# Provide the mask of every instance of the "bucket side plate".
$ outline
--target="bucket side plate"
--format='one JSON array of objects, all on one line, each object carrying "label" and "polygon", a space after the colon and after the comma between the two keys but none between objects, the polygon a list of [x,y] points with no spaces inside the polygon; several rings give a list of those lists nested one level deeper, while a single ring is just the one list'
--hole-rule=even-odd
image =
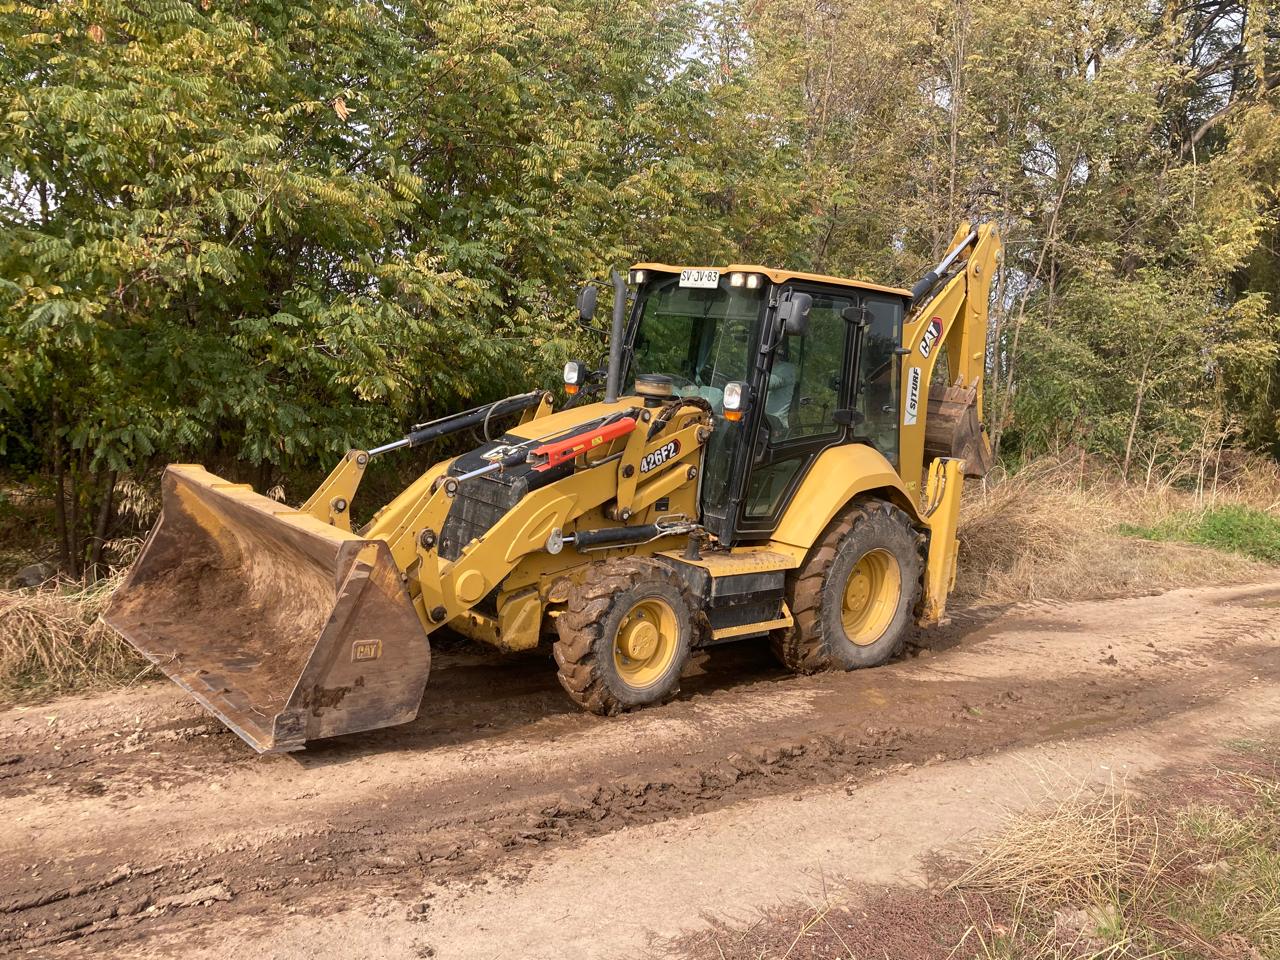
[{"label": "bucket side plate", "polygon": [[308,740],[405,722],[415,716],[429,669],[429,645],[385,543],[359,538],[191,465],[175,465],[163,477],[163,513],[127,579],[111,601],[103,619],[171,679],[178,683],[260,753],[299,749]]}]

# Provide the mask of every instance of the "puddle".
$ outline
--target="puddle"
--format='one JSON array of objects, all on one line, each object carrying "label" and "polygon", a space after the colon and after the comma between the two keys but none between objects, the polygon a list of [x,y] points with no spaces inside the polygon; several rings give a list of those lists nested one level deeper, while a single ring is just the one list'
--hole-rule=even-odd
[{"label": "puddle", "polygon": [[1221,606],[1269,609],[1274,608],[1280,608],[1280,591],[1272,587],[1257,591],[1233,595],[1220,601]]}]

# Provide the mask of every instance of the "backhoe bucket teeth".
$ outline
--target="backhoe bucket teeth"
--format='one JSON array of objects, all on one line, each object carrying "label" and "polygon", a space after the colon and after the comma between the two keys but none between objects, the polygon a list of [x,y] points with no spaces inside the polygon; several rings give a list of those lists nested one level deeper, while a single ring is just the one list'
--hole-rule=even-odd
[{"label": "backhoe bucket teeth", "polygon": [[162,515],[122,587],[114,595],[103,618],[149,660],[261,753],[301,749],[308,740],[401,724],[416,717],[431,663],[428,640],[385,541],[361,538],[190,465],[176,465],[164,473]]}]

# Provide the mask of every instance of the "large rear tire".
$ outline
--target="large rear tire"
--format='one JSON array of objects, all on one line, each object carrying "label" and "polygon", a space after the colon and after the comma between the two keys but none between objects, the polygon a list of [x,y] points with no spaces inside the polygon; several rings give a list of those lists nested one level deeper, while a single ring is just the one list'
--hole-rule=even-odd
[{"label": "large rear tire", "polygon": [[608,715],[670,699],[678,693],[680,677],[690,655],[695,613],[693,601],[677,575],[669,567],[649,559],[627,558],[593,564],[585,580],[570,589],[566,610],[555,620],[559,638],[553,647],[560,683],[573,701],[592,713]]},{"label": "large rear tire", "polygon": [[787,581],[787,599],[794,621],[793,627],[773,633],[773,652],[787,669],[803,674],[829,669],[849,670],[878,665],[897,655],[904,643],[920,596],[924,537],[904,511],[883,500],[859,501],[833,522],[810,551],[801,567]]}]

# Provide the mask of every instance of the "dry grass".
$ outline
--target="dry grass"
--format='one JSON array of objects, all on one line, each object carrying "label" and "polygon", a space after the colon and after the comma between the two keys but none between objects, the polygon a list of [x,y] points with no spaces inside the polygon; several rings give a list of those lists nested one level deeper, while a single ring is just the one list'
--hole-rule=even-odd
[{"label": "dry grass", "polygon": [[1009,922],[995,925],[976,924],[972,935],[981,956],[1147,956],[1146,932],[1133,930],[1135,907],[1152,905],[1185,854],[1162,830],[1161,818],[1152,813],[1137,811],[1127,794],[1112,790],[1098,796],[1071,795],[1048,811],[1015,820],[983,858],[950,886],[954,889],[976,892],[1014,904]]},{"label": "dry grass", "polygon": [[122,575],[116,575],[89,587],[55,582],[36,589],[0,590],[0,701],[14,701],[75,690],[123,683],[146,671],[147,663],[97,618]]},{"label": "dry grass", "polygon": [[1122,525],[1150,526],[1179,513],[1232,503],[1273,511],[1280,500],[1280,478],[1274,465],[1250,461],[1231,477],[1196,494],[1170,484],[1144,485],[1126,484],[1091,463],[1075,458],[1041,460],[1012,475],[998,470],[982,482],[969,483],[961,518],[961,557],[955,596],[958,602],[1008,602],[1039,599],[1079,599],[1136,594],[1179,587],[1258,580],[1275,574],[1274,568],[1247,557],[1179,543],[1147,541],[1120,533]]},{"label": "dry grass", "polygon": [[1117,788],[1098,795],[1077,794],[1049,809],[1016,818],[979,861],[949,888],[1007,905],[1000,918],[977,918],[955,954],[991,960],[1081,958],[1211,957],[1226,960],[1252,960],[1280,956],[1280,787],[1276,766],[1238,758],[1227,763],[1236,768],[1193,774],[1180,785],[1192,798],[1161,792],[1138,800]]}]

